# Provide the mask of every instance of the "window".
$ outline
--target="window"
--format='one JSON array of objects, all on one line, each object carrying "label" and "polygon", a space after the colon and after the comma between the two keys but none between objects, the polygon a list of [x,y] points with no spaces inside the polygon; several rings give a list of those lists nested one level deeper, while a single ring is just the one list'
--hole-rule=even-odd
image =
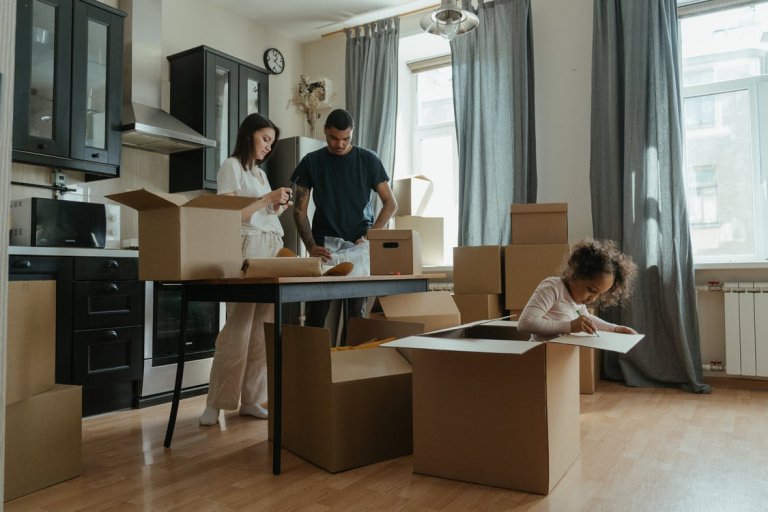
[{"label": "window", "polygon": [[444,226],[443,241],[443,264],[452,264],[452,248],[457,245],[458,233],[458,157],[453,102],[452,72],[448,42],[429,34],[420,34],[400,39],[400,77],[395,178],[416,174],[426,175],[433,183],[433,193],[423,215],[427,217],[442,217]]},{"label": "window", "polygon": [[697,262],[715,262],[764,260],[768,255],[768,202],[766,182],[768,178],[768,0],[722,8],[723,2],[719,1],[720,10],[712,10],[712,2],[703,2],[680,9],[680,31],[682,64],[686,194],[694,257]]}]

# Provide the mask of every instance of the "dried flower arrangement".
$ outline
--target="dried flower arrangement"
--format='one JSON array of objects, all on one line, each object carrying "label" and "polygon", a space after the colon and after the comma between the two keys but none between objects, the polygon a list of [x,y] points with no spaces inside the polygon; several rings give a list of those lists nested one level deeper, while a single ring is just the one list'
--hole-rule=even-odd
[{"label": "dried flower arrangement", "polygon": [[299,83],[293,89],[293,93],[292,97],[289,101],[289,105],[292,104],[301,112],[305,115],[311,135],[315,137],[315,131],[317,122],[323,112],[331,108],[333,97],[326,92],[325,82],[321,81],[309,83],[305,75],[300,75]]}]

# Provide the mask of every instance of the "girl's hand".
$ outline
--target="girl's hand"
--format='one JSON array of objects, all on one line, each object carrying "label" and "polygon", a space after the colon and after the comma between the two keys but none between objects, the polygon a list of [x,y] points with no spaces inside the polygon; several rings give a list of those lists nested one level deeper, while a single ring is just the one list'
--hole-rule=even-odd
[{"label": "girl's hand", "polygon": [[638,334],[635,330],[629,327],[625,326],[618,326],[614,328],[614,332],[618,333],[629,334]]},{"label": "girl's hand", "polygon": [[597,328],[589,317],[585,316],[580,316],[570,322],[570,332],[573,333],[581,332],[585,332],[589,334],[594,334],[597,332]]}]

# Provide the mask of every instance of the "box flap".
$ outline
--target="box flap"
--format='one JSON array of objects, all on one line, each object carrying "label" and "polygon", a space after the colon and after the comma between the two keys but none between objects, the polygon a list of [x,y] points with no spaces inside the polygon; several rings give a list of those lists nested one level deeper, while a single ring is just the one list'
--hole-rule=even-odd
[{"label": "box flap", "polygon": [[356,345],[376,339],[393,338],[401,338],[407,336],[423,333],[425,328],[424,323],[412,322],[402,322],[390,320],[353,318],[350,318],[347,333],[347,346]]},{"label": "box flap", "polygon": [[546,342],[549,343],[554,343],[601,349],[621,353],[626,353],[634,347],[640,340],[644,338],[643,334],[634,335],[600,331],[599,336],[583,333],[575,333],[567,335],[563,335]]},{"label": "box flap", "polygon": [[404,348],[458,352],[488,353],[516,355],[523,354],[543,343],[539,342],[510,340],[476,339],[468,338],[457,339],[451,338],[442,338],[423,336],[411,336],[382,344],[381,347]]},{"label": "box flap", "polygon": [[527,204],[511,204],[511,213],[515,214],[518,213],[544,213],[567,212],[567,203],[531,203]]},{"label": "box flap", "polygon": [[139,211],[159,209],[179,206],[187,200],[182,196],[177,196],[160,192],[155,192],[144,189],[135,190],[106,195],[105,197],[119,203]]},{"label": "box flap", "polygon": [[404,176],[406,177],[396,179],[395,181],[406,181],[414,179],[423,180],[432,183],[432,180],[431,180],[426,176],[422,174],[413,174],[415,175]]},{"label": "box flap", "polygon": [[251,197],[223,195],[203,194],[185,203],[184,206],[189,207],[204,208],[226,210],[234,210],[239,211],[262,199]]},{"label": "box flap", "polygon": [[459,315],[459,311],[449,291],[434,291],[432,292],[427,292],[404,294],[379,297],[379,301],[386,317],[395,317],[400,318],[429,316],[440,315]]},{"label": "box flap", "polygon": [[365,236],[370,240],[391,240],[410,239],[413,235],[413,230],[407,229],[370,229]]},{"label": "box flap", "polygon": [[337,383],[378,378],[411,373],[411,365],[396,351],[386,350],[379,348],[372,348],[368,349],[331,352],[331,379],[333,383]]},{"label": "box flap", "polygon": [[242,274],[244,278],[285,277],[318,277],[322,275],[322,270],[321,259],[316,257],[276,257],[272,258],[249,258],[244,261],[242,267]]}]

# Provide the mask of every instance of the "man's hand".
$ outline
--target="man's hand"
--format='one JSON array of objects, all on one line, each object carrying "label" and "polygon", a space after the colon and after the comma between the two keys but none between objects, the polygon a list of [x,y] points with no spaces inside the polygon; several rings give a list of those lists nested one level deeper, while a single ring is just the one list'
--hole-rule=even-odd
[{"label": "man's hand", "polygon": [[320,257],[323,262],[330,261],[331,257],[330,251],[324,247],[314,244],[308,250],[310,257]]},{"label": "man's hand", "polygon": [[361,237],[354,243],[357,245],[359,245],[365,243],[367,241],[365,237]]}]

